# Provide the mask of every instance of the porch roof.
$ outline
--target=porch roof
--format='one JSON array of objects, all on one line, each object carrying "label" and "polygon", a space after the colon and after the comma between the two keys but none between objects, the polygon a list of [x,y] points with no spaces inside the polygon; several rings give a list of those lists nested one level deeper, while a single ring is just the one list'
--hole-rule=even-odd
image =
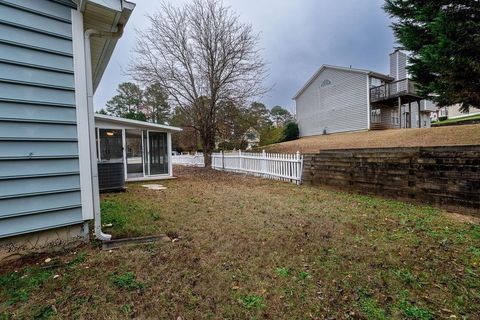
[{"label": "porch roof", "polygon": [[98,126],[100,124],[110,124],[122,127],[129,128],[142,129],[158,131],[167,132],[179,132],[183,130],[181,128],[162,124],[159,124],[141,121],[128,119],[117,117],[99,114],[95,114],[95,126]]}]

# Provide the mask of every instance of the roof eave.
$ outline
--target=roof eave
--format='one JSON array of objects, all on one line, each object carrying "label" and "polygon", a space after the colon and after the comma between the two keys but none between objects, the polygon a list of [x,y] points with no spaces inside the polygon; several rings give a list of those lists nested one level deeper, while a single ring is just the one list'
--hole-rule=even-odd
[{"label": "roof eave", "polygon": [[369,72],[369,76],[371,76],[377,78],[378,78],[389,81],[393,81],[396,79],[392,77],[387,75],[375,72]]},{"label": "roof eave", "polygon": [[147,122],[117,117],[99,114],[95,114],[95,119],[101,120],[101,121],[113,123],[120,124],[135,126],[141,128],[160,129],[165,131],[174,132],[180,132],[184,130],[182,128],[166,125]]},{"label": "roof eave", "polygon": [[392,77],[368,70],[360,69],[343,67],[330,65],[322,65],[319,69],[307,82],[297,93],[292,99],[292,100],[296,100],[317,78],[323,70],[328,68],[338,70],[349,72],[353,72],[358,73],[367,74],[370,76],[374,76],[389,81],[393,81],[394,79]]},{"label": "roof eave", "polygon": [[292,100],[296,100],[309,86],[313,83],[318,76],[326,67],[326,65],[322,65],[307,82],[295,95],[292,99]]},{"label": "roof eave", "polygon": [[[96,90],[99,84],[107,66],[115,48],[119,38],[109,38],[104,45],[102,50],[102,54],[97,64],[92,66],[92,70],[93,72],[92,76],[94,92]],[[135,4],[131,2],[123,0],[118,0],[120,4],[121,11],[105,6],[104,8],[111,11],[115,12],[115,18],[111,26],[111,32],[118,30],[118,24],[125,26],[129,19],[135,7]],[[81,5],[85,5],[87,1],[82,1]],[[91,1],[94,3],[98,5],[98,3]]]}]

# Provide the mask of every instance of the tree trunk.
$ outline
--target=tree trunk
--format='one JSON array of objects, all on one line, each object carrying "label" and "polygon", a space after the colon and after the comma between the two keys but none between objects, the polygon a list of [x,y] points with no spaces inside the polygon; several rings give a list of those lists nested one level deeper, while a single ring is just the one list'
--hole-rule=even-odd
[{"label": "tree trunk", "polygon": [[212,161],[212,155],[215,144],[214,142],[215,140],[214,135],[215,134],[208,129],[201,136],[202,140],[204,157],[205,166],[206,168],[211,167]]},{"label": "tree trunk", "polygon": [[206,168],[207,168],[211,167],[212,163],[212,151],[206,151],[205,149],[204,154],[205,169]]}]

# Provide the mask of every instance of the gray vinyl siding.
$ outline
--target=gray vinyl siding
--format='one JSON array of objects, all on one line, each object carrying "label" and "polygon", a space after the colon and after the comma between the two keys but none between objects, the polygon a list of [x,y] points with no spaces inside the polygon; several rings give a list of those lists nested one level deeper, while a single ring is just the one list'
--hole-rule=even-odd
[{"label": "gray vinyl siding", "polygon": [[82,223],[81,193],[79,167],[72,42],[71,2],[65,2],[42,0],[0,0],[0,238],[74,224]]},{"label": "gray vinyl siding", "polygon": [[73,72],[73,59],[69,56],[63,56],[48,52],[36,50],[19,46],[14,46],[0,42],[0,61],[12,63],[12,65],[17,64],[41,69],[62,71],[67,72]]},{"label": "gray vinyl siding", "polygon": [[394,52],[395,53],[390,54],[390,76],[394,78],[396,79],[394,80],[398,80],[397,67],[398,69],[398,54]]},{"label": "gray vinyl siding", "polygon": [[74,90],[74,74],[62,73],[55,71],[50,71],[23,66],[9,64],[0,62],[0,75],[4,78],[8,79],[12,81],[32,83],[34,85],[40,85],[44,86],[62,88]]},{"label": "gray vinyl siding", "polygon": [[363,130],[368,129],[368,114],[367,75],[362,73],[325,68],[317,77],[296,100],[297,115],[300,133],[300,136],[309,136],[322,134],[324,130],[328,133],[332,133]]}]

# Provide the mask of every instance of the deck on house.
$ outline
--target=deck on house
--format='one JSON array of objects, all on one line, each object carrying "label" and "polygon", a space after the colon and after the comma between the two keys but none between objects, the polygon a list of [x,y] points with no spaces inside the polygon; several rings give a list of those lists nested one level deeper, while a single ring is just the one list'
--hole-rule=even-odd
[{"label": "deck on house", "polygon": [[423,99],[417,91],[415,82],[409,79],[400,80],[374,87],[370,89],[370,102],[375,105],[379,105],[391,107],[398,106],[400,102],[400,104],[404,104],[419,101]]}]

